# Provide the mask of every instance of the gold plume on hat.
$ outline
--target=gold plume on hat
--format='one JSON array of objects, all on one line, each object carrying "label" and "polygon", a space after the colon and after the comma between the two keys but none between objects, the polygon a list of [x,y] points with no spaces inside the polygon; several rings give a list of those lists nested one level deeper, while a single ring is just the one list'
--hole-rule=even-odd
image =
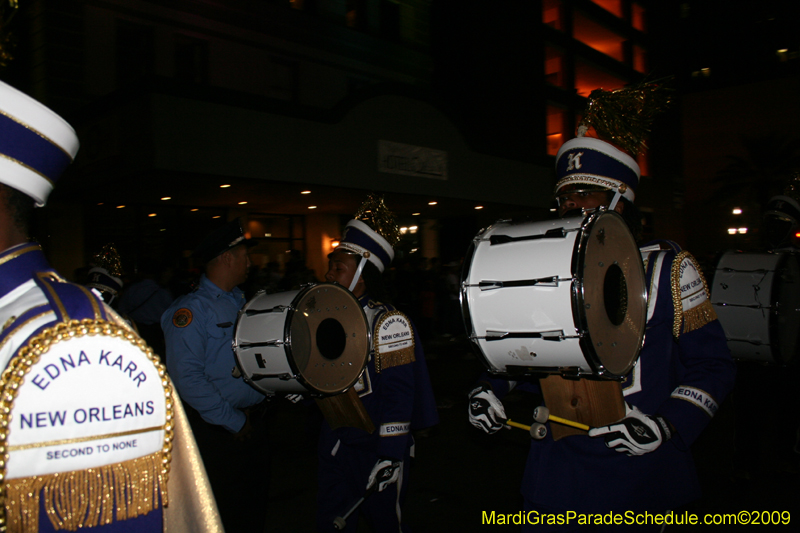
[{"label": "gold plume on hat", "polygon": [[365,223],[384,238],[393,247],[399,242],[400,236],[399,225],[397,224],[395,215],[391,212],[385,204],[383,195],[379,195],[375,193],[370,193],[367,199],[363,202],[354,216],[354,218]]},{"label": "gold plume on hat", "polygon": [[100,251],[93,256],[92,261],[95,266],[103,268],[112,276],[121,277],[123,273],[121,258],[113,243],[110,243],[103,246]]},{"label": "gold plume on hat", "polygon": [[18,0],[7,0],[0,2],[0,67],[6,67],[14,58],[13,52],[16,47],[16,39],[9,28],[11,22],[18,10]]},{"label": "gold plume on hat", "polygon": [[610,91],[595,89],[590,94],[586,112],[578,127],[578,137],[584,136],[588,128],[594,128],[599,138],[613,144],[634,155],[642,153],[646,148],[645,139],[649,135],[654,118],[671,104],[671,90],[658,81],[653,81]]}]

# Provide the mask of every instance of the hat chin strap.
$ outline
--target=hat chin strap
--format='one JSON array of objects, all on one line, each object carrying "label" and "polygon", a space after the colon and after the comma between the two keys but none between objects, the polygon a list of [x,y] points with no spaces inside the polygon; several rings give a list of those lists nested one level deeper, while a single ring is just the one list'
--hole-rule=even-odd
[{"label": "hat chin strap", "polygon": [[367,261],[366,257],[362,255],[359,263],[351,283],[348,289],[351,292],[353,292],[361,276],[364,267]]},{"label": "hat chin strap", "polygon": [[615,193],[610,204],[608,209],[611,210],[609,211],[614,210],[622,195],[618,186],[615,190]]}]

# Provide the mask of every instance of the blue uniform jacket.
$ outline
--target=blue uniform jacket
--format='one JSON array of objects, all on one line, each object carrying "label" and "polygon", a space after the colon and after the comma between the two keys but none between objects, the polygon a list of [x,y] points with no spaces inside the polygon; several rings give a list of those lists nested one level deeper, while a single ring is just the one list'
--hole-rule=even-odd
[{"label": "blue uniform jacket", "polygon": [[[644,344],[636,365],[622,383],[626,402],[647,414],[657,414],[666,418],[677,430],[678,434],[651,453],[630,457],[607,448],[603,439],[576,434],[554,442],[550,433],[541,441],[532,441],[523,479],[522,494],[537,506],[568,511],[585,512],[663,511],[684,505],[700,497],[700,488],[689,447],[709,422],[720,404],[733,387],[735,369],[720,322],[715,319],[690,332],[684,323],[677,338],[673,335],[676,316],[673,297],[672,267],[685,264],[685,255],[676,261],[676,250],[644,251],[646,278],[649,287],[648,314]],[[499,398],[508,391],[509,382],[503,379],[488,378]],[[538,390],[538,382],[531,380],[520,384],[521,389]]]},{"label": "blue uniform jacket", "polygon": [[[121,320],[104,305],[102,301],[85,287],[65,281],[50,266],[38,244],[29,242],[15,246],[0,253],[0,348],[0,364],[3,369],[26,343],[28,339],[47,328],[68,320],[100,319],[119,324]],[[162,509],[159,502],[154,510],[147,514],[90,528],[92,532],[103,533],[135,531],[140,532],[157,532],[163,529]],[[40,495],[39,532],[55,531],[44,509],[44,497]]]},{"label": "blue uniform jacket", "polygon": [[[402,460],[413,442],[411,431],[438,424],[438,414],[422,347],[418,334],[414,328],[415,346],[414,350],[415,362],[382,369],[380,373],[376,372],[375,355],[371,354],[365,370],[357,386],[357,391],[376,429],[371,435],[357,428],[339,428],[332,431],[327,422],[323,423],[322,434],[320,442],[321,451],[330,451],[339,440],[348,445],[377,450],[377,456]],[[372,317],[371,326],[373,330],[383,313],[395,310],[392,306],[371,301],[366,294],[360,300],[368,317]]]},{"label": "blue uniform jacket", "polygon": [[203,419],[211,424],[221,426],[234,433],[242,429],[246,421],[246,414],[241,410],[264,401],[264,395],[252,388],[240,378],[234,378],[231,373],[235,365],[232,343],[234,330],[238,312],[245,304],[245,295],[238,287],[229,292],[223,291],[203,275],[196,291],[179,298],[161,316],[161,325],[165,335],[167,368],[182,399],[199,412]]}]

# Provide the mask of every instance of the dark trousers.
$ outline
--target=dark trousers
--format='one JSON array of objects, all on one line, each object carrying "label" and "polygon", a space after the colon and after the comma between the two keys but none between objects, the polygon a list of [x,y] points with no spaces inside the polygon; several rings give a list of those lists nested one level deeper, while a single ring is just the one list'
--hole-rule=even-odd
[{"label": "dark trousers", "polygon": [[[324,446],[318,452],[319,464],[317,506],[317,533],[333,533],[337,531],[334,525],[335,518],[343,516],[365,493],[369,475],[378,459],[374,449],[358,447],[351,447],[342,443],[333,457],[330,453],[330,447]],[[388,486],[381,492],[376,491],[369,495],[354,513],[346,519],[346,527],[341,530],[349,533],[358,531],[359,517],[363,515],[371,531],[376,533],[389,532],[410,532],[409,528],[402,518],[401,509],[408,484],[409,469],[411,460],[407,451],[398,481]]]},{"label": "dark trousers", "polygon": [[268,447],[266,402],[250,409],[250,422],[254,428],[249,440],[241,441],[236,440],[233,434],[221,427],[209,424],[202,419],[197,411],[185,404],[186,411],[205,466],[225,530],[229,533],[262,533],[265,529],[266,512],[270,473],[270,457]]}]

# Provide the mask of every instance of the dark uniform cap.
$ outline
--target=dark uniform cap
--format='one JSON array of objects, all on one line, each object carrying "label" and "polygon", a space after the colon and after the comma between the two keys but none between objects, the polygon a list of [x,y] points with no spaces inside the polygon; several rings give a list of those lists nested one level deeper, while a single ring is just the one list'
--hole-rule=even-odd
[{"label": "dark uniform cap", "polygon": [[206,262],[233,248],[238,245],[253,246],[258,242],[254,239],[246,239],[241,224],[241,220],[237,218],[207,235],[194,252],[194,256],[203,261]]}]

